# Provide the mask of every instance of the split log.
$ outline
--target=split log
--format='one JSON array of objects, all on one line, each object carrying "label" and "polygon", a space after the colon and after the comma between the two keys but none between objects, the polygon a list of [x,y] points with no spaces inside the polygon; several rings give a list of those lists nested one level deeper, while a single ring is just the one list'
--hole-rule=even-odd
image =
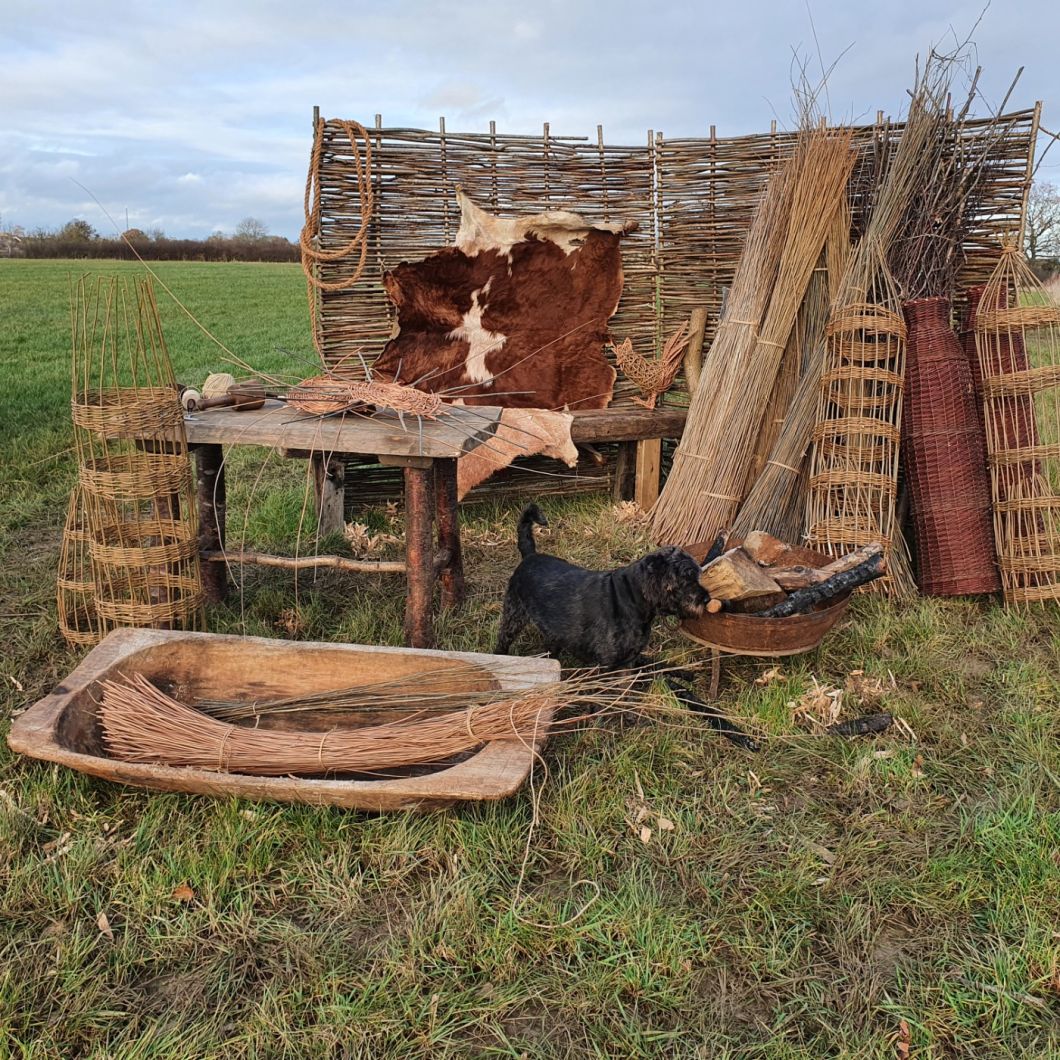
[{"label": "split log", "polygon": [[753,560],[763,567],[773,567],[780,563],[792,551],[790,546],[785,542],[763,531],[753,531],[746,536],[743,542],[742,547]]},{"label": "split log", "polygon": [[779,585],[739,547],[730,550],[704,566],[700,571],[699,582],[708,591],[712,598],[730,602],[771,595],[781,592]]},{"label": "split log", "polygon": [[787,617],[807,611],[816,605],[883,576],[886,572],[885,557],[881,554],[869,558],[852,569],[834,575],[820,584],[796,591],[784,601],[757,613],[758,617],[773,618]]},{"label": "split log", "polygon": [[705,567],[720,556],[725,552],[729,534],[729,530],[722,530],[718,534],[703,560],[700,567]]}]

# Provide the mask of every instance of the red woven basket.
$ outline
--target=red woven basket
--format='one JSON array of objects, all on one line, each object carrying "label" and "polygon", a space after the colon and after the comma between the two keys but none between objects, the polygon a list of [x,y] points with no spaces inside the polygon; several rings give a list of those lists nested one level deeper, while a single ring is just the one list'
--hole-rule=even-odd
[{"label": "red woven basket", "polygon": [[1001,589],[992,526],[990,485],[982,420],[977,413],[973,379],[968,359],[950,324],[950,301],[938,297],[913,300],[904,304],[908,335],[903,432],[904,464],[909,485],[920,590],[927,595],[946,596],[996,592]]}]

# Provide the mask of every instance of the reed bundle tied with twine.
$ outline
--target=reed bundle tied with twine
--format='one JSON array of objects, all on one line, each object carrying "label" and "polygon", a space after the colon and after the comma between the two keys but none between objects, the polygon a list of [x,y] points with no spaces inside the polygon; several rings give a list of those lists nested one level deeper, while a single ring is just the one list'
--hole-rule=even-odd
[{"label": "reed bundle tied with twine", "polygon": [[[233,705],[210,706],[224,716],[256,719],[271,713],[312,712],[317,725],[320,713],[358,710],[375,699],[374,710],[384,710],[387,698],[396,720],[358,727],[335,725],[319,730],[277,730],[230,723],[176,701],[138,673],[101,682],[101,722],[106,746],[115,757],[125,760],[263,776],[339,773],[376,773],[382,770],[444,762],[496,740],[516,740],[532,746],[558,727],[569,727],[585,720],[588,713],[602,710],[621,711],[650,701],[650,693],[639,689],[644,674],[634,670],[615,673],[581,672],[561,681],[525,689],[468,694],[440,693],[429,707],[409,710],[409,696],[423,700],[423,691],[383,689],[377,698],[369,688],[337,690],[333,702],[326,694],[268,704],[252,704],[250,715]],[[458,696],[467,705],[457,710],[445,709]],[[561,706],[567,713],[561,720],[555,717]]]},{"label": "reed bundle tied with twine", "polygon": [[[758,447],[765,458],[733,523],[733,531],[742,537],[754,530],[764,530],[785,541],[802,541],[805,522],[805,492],[808,474],[807,456],[817,408],[818,392],[826,352],[825,331],[828,319],[830,295],[843,275],[850,250],[850,216],[845,204],[837,212],[818,266],[811,277],[794,332],[795,344],[784,355],[792,358],[798,371],[794,392],[787,406],[781,406],[781,396],[774,392],[774,415],[781,415],[780,425],[764,424]],[[775,436],[767,450],[764,443],[775,428]]]},{"label": "reed bundle tied with twine", "polygon": [[727,305],[690,406],[688,421],[663,492],[652,511],[652,530],[658,540],[682,543],[712,539],[720,528],[729,525],[742,499],[754,458],[761,424],[774,391],[781,362],[801,304],[836,213],[844,199],[854,159],[851,130],[819,128],[802,132],[791,158],[776,171],[754,218]]}]

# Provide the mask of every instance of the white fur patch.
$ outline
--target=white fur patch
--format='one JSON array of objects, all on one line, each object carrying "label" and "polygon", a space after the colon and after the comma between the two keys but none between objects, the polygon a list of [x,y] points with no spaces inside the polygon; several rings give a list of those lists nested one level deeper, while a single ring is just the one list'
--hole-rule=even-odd
[{"label": "white fur patch", "polygon": [[479,304],[479,295],[488,293],[491,280],[484,287],[472,293],[472,303],[470,308],[464,315],[462,324],[448,333],[448,337],[453,340],[465,340],[469,346],[465,367],[469,380],[476,383],[488,383],[492,378],[492,373],[488,370],[485,362],[488,355],[502,348],[508,336],[486,330],[482,323],[482,317],[485,306]]}]

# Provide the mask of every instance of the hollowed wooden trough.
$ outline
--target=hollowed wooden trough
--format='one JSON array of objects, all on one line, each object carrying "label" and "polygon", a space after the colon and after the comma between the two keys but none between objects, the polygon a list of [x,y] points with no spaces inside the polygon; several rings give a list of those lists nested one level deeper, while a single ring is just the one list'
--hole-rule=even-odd
[{"label": "hollowed wooden trough", "polygon": [[[12,750],[114,782],[158,790],[343,807],[375,811],[437,808],[461,801],[497,800],[511,795],[526,781],[533,764],[535,749],[516,739],[490,742],[466,756],[437,766],[413,768],[386,776],[262,777],[116,760],[107,754],[99,720],[99,681],[138,671],[190,707],[203,700],[261,701],[407,677],[411,691],[429,674],[434,691],[452,669],[450,691],[518,690],[560,680],[560,666],[555,660],[400,648],[285,641],[190,632],[122,628],[108,635],[61,684],[14,721],[7,739]],[[316,718],[302,714],[261,718],[259,723],[276,728],[328,728],[378,723],[378,717],[347,711]]]}]

